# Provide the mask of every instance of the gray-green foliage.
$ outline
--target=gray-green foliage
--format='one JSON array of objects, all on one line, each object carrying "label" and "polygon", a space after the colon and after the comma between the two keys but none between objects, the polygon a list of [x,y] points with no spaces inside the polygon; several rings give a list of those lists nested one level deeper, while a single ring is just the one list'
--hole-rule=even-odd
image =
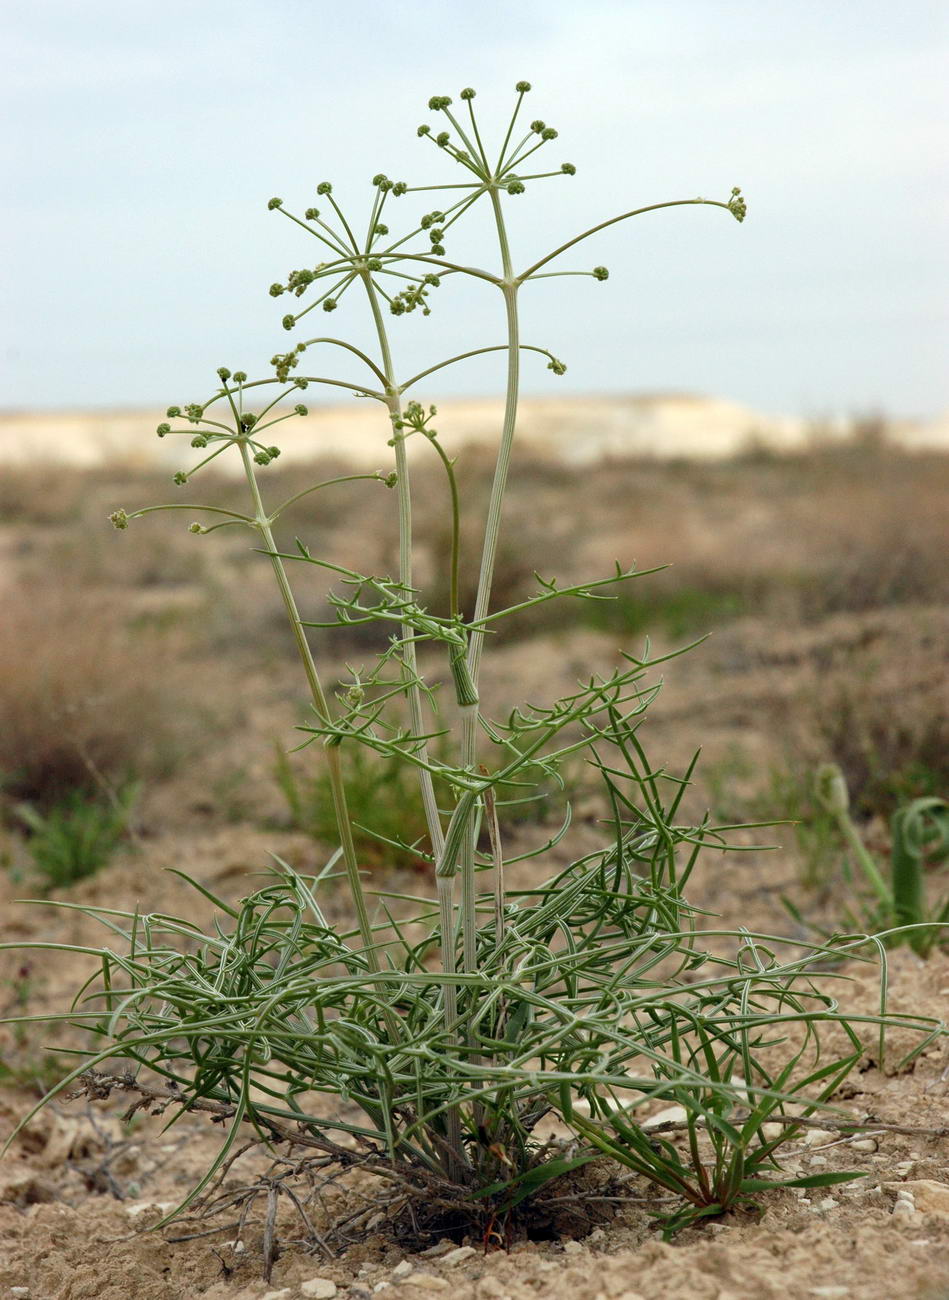
[{"label": "gray-green foliage", "polygon": [[[754,1196],[781,1178],[775,1157],[784,1137],[765,1139],[762,1124],[819,1107],[861,1054],[857,1032],[808,972],[820,948],[779,957],[780,941],[757,935],[722,931],[702,932],[683,892],[701,850],[722,850],[733,827],[684,820],[680,808],[689,779],[651,764],[639,728],[657,688],[649,645],[603,675],[592,668],[561,698],[513,704],[500,716],[488,715],[480,698],[481,664],[495,627],[555,601],[601,601],[645,575],[629,567],[566,589],[538,574],[535,594],[507,611],[491,607],[492,582],[516,423],[521,364],[541,357],[555,376],[566,368],[551,352],[520,339],[518,296],[534,279],[568,273],[606,280],[606,268],[552,270],[553,263],[599,230],[657,208],[710,204],[743,221],[746,206],[737,188],[722,202],[696,198],[642,207],[599,224],[516,270],[504,209],[542,178],[574,175],[572,163],[537,173],[530,159],[558,134],[541,120],[518,127],[528,83],[518,83],[516,108],[498,154],[486,150],[467,89],[457,115],[446,96],[430,102],[447,127],[418,133],[455,162],[459,180],[446,186],[444,203],[391,233],[389,211],[416,188],[376,175],[365,236],[357,236],[328,182],[316,186],[320,204],[297,218],[276,198],[268,204],[318,243],[318,264],[295,270],[270,293],[311,301],[283,319],[289,331],[317,306],[332,312],[346,293],[360,294],[377,338],[372,355],[341,338],[314,336],[273,357],[275,377],[256,380],[222,366],[217,390],[204,402],[171,407],[158,436],[186,438],[202,455],[175,478],[181,485],[223,453],[240,459],[248,489],[247,513],[191,504],[159,506],[203,515],[190,530],[246,529],[272,565],[307,681],[313,711],[303,726],[331,794],[339,847],[318,879],[304,879],[287,869],[237,907],[213,898],[220,920],[210,934],[181,919],[99,911],[113,937],[102,956],[102,982],[71,1014],[102,1038],[102,1050],[77,1070],[116,1059],[147,1066],[172,1083],[183,1102],[216,1105],[228,1128],[221,1155],[193,1196],[206,1187],[248,1126],[349,1159],[339,1137],[355,1136],[368,1165],[456,1203],[485,1230],[559,1174],[604,1153],[678,1197],[670,1229]],[[274,426],[307,412],[298,395],[312,384],[338,388],[379,404],[380,460],[388,442],[395,468],[364,477],[368,491],[392,488],[401,532],[396,573],[364,574],[314,555],[303,540],[278,543],[275,534],[304,492],[278,505],[265,504],[266,468],[278,454]],[[485,353],[498,353],[506,367],[506,400],[472,608],[461,608],[461,510],[454,469],[435,428],[436,410],[408,395],[438,370]],[[430,899],[369,892],[354,834],[342,759],[356,747],[404,767],[417,783],[435,889]],[[605,843],[525,893],[506,886],[505,873],[520,858],[565,851],[571,818],[516,853],[505,845],[506,810],[557,781],[562,762],[581,754],[599,770],[606,798]],[[459,276],[498,296],[507,335],[403,378],[396,368],[387,321],[446,300]],[[375,662],[329,689],[312,654],[290,578],[301,567],[330,578],[331,626],[378,624],[389,638]],[[445,558],[449,609],[435,615],[413,573],[410,438],[441,459],[452,538]],[[483,269],[449,254],[468,212],[482,203],[496,231],[498,265]],[[639,1111],[660,1099],[683,1107],[685,1147],[639,1128]],[[355,926],[346,933],[328,923],[319,900],[331,881],[349,889]],[[359,378],[311,373],[303,357],[342,354]],[[553,1116],[575,1135],[565,1150],[541,1141],[536,1126]],[[319,1093],[359,1106],[359,1122],[316,1103]],[[830,1024],[834,1044],[820,1051],[821,1031]],[[133,516],[116,510],[112,522],[124,530]],[[307,489],[331,492],[339,478]],[[936,1028],[919,1020],[922,1041]]]}]

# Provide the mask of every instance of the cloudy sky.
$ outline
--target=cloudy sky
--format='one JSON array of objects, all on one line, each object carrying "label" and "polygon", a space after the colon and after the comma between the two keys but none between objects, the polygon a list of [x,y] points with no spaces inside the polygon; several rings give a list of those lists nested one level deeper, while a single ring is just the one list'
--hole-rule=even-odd
[{"label": "cloudy sky", "polygon": [[[289,337],[279,327],[286,303],[267,296],[270,282],[316,259],[312,241],[265,205],[274,193],[302,212],[324,178],[363,225],[377,170],[418,184],[458,180],[453,164],[415,134],[430,95],[476,86],[486,131],[502,129],[517,79],[533,82],[528,112],[558,127],[549,160],[574,162],[577,176],[537,183],[509,202],[516,262],[531,262],[575,232],[633,206],[700,195],[725,199],[737,183],[747,195],[750,216],[742,227],[717,208],[682,208],[638,218],[589,241],[574,263],[608,265],[610,280],[550,279],[524,290],[525,337],[562,355],[570,370],[559,382],[541,364],[526,369],[526,392],[685,391],[717,393],[770,411],[813,416],[870,411],[929,416],[949,408],[949,4],[937,0],[585,0],[325,3],[321,0],[3,0],[0,10],[4,59],[3,223],[5,308],[0,341],[0,407],[163,404],[202,397],[218,364],[260,371]],[[501,341],[503,318],[496,290],[450,286],[430,318],[393,321],[401,374],[455,351]],[[450,371],[430,395],[492,392],[501,386],[498,368],[484,361]],[[336,332],[368,340],[362,304],[353,295],[332,318]],[[493,256],[478,218],[449,250],[466,261]],[[405,214],[431,206],[408,196]]]}]

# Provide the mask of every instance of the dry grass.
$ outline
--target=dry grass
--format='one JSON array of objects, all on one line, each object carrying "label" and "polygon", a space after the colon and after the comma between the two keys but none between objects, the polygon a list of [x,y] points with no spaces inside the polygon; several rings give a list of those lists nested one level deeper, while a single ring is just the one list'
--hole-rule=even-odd
[{"label": "dry grass", "polygon": [[[941,505],[949,488],[949,457],[900,452],[865,441],[780,456],[758,453],[721,463],[646,461],[616,462],[576,469],[536,458],[515,460],[495,588],[496,606],[532,592],[534,571],[570,582],[600,573],[614,561],[671,565],[665,572],[628,586],[615,602],[548,607],[547,634],[584,623],[626,645],[646,633],[667,641],[691,638],[742,616],[753,616],[761,646],[747,649],[749,664],[796,628],[816,633],[806,676],[772,703],[768,724],[799,768],[830,758],[843,766],[859,807],[867,811],[890,806],[894,798],[946,784],[945,664],[939,633],[925,631],[925,612],[949,601]],[[152,516],[119,537],[107,525],[109,511],[189,496],[157,472],[62,470],[9,472],[0,495],[7,527],[0,535],[12,590],[0,638],[0,765],[7,788],[42,799],[89,779],[89,761],[111,773],[167,766],[177,686],[156,686],[183,652],[213,662],[216,690],[239,697],[241,672],[264,661],[278,674],[293,654],[269,573],[239,529],[200,539],[187,533],[188,513]],[[316,554],[384,574],[394,569],[398,535],[390,496],[356,482],[305,497],[287,516],[279,542],[289,547],[299,535]],[[438,463],[420,456],[414,483],[418,585],[434,610],[446,605],[445,555],[448,526]],[[463,592],[470,594],[482,540],[475,525],[491,486],[487,452],[472,449],[458,460],[463,502]],[[858,653],[822,648],[826,620],[898,609],[904,634],[873,639]],[[311,482],[345,471],[337,462],[267,471],[268,501],[289,497]],[[301,566],[294,571],[306,617],[327,616],[319,575]],[[356,636],[313,632],[321,654],[356,660],[368,647]],[[231,479],[206,478],[198,495],[211,504],[240,506],[240,486]],[[154,637],[159,627],[178,642],[157,662]],[[514,621],[499,638],[510,644],[528,629]],[[145,624],[148,661],[134,635]],[[65,574],[58,589],[49,589],[53,570]]]},{"label": "dry grass", "polygon": [[[4,596],[4,618],[0,626],[0,790],[6,796],[50,808],[76,791],[118,787],[135,776],[168,774],[180,752],[181,728],[176,721],[183,703],[172,644],[136,636],[124,626],[120,605],[102,594],[88,594],[48,577],[43,587],[15,585]],[[171,656],[171,673],[161,659]]]}]

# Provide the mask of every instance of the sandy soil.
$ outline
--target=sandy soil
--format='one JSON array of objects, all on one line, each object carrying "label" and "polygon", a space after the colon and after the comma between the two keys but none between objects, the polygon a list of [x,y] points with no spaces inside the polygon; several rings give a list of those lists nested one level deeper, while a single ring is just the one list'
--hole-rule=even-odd
[{"label": "sandy soil", "polygon": [[[416,1298],[444,1290],[463,1300],[546,1297],[728,1300],[819,1296],[887,1300],[896,1295],[932,1300],[949,1295],[949,1139],[881,1131],[855,1143],[831,1131],[810,1133],[789,1152],[788,1165],[803,1174],[840,1168],[863,1170],[866,1178],[824,1191],[771,1193],[751,1210],[685,1232],[667,1246],[651,1224],[657,1198],[645,1184],[631,1183],[629,1203],[614,1205],[593,1200],[606,1173],[596,1166],[564,1195],[579,1197],[559,1239],[517,1244],[509,1252],[457,1251],[458,1242],[435,1242],[409,1251],[381,1225],[362,1231],[339,1259],[312,1253],[290,1207],[281,1200],[276,1230],[282,1247],[269,1285],[260,1280],[264,1198],[253,1203],[240,1248],[234,1248],[236,1216],[148,1229],[191,1188],[217,1148],[220,1133],[210,1123],[188,1117],[165,1132],[163,1121],[139,1116],[130,1129],[119,1120],[126,1102],[58,1102],[40,1114],[17,1139],[0,1170],[0,1286],[30,1289],[31,1299],[252,1300],[338,1294],[357,1300],[379,1293]],[[314,867],[319,849],[300,834],[220,823],[183,778],[160,790],[146,818],[146,845],[61,896],[73,902],[171,911],[208,921],[211,909],[162,868],[175,864],[230,899],[243,895],[273,850],[303,870]],[[869,1056],[838,1097],[843,1114],[926,1129],[949,1128],[949,1049],[935,1043],[906,1074],[889,1074]],[[787,930],[778,899],[793,886],[793,863],[781,852],[712,863],[696,878],[695,902],[758,927]],[[607,651],[604,638],[580,631],[567,638],[513,645],[491,660],[486,688],[502,693],[515,680],[528,692],[535,677],[554,684],[576,660]],[[693,656],[668,683],[666,717],[658,721],[657,744],[678,748],[682,720],[736,662],[736,653],[756,632],[736,625],[699,662]],[[5,954],[3,968],[8,1010],[15,1009],[17,979],[26,979],[31,1013],[62,1009],[91,965],[85,957]],[[11,904],[24,888],[4,876],[3,938],[101,944],[102,932],[79,912]],[[949,996],[949,955],[924,961],[899,951],[891,974],[892,1009],[939,1015]],[[332,1224],[372,1203],[373,1187],[353,1177],[313,1188],[309,1211],[316,1226]],[[799,634],[743,685],[746,701],[789,681],[789,665],[805,663],[814,634]],[[272,673],[244,679],[249,702],[272,722],[287,711],[282,685]],[[876,986],[871,974],[857,967],[846,1003],[855,1010],[875,1010]],[[235,1192],[265,1173],[268,1161],[256,1153],[235,1166],[227,1183]],[[15,1063],[51,1037],[29,1030],[27,1044],[6,1028],[5,1055]],[[10,1128],[30,1103],[28,1088],[2,1093],[3,1128]],[[595,811],[580,808],[579,835],[596,836]],[[719,715],[723,751],[737,719]]]}]

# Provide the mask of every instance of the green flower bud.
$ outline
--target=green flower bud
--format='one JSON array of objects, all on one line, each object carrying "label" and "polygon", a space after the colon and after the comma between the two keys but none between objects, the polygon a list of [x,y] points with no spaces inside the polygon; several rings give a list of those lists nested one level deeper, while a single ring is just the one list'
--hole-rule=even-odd
[{"label": "green flower bud", "polygon": [[271,459],[275,459],[280,456],[281,452],[279,447],[273,445],[266,448],[267,452]]},{"label": "green flower bud", "polygon": [[548,141],[557,138],[559,133],[552,127],[546,127],[541,132],[541,136],[543,140]]},{"label": "green flower bud", "polygon": [[192,522],[189,526],[189,532],[193,534],[201,534],[204,530],[199,522]]},{"label": "green flower bud", "polygon": [[552,371],[555,375],[560,376],[566,373],[567,366],[563,362],[556,358],[551,358],[548,364],[547,368]]},{"label": "green flower bud", "polygon": [[528,93],[531,89],[531,83],[522,80],[516,83],[515,89],[518,93],[523,94]]},{"label": "green flower bud", "polygon": [[595,279],[599,281],[604,281],[608,279],[609,275],[608,267],[602,266],[597,266],[593,268],[592,274]]},{"label": "green flower bud", "polygon": [[241,426],[244,431],[249,431],[257,424],[257,416],[252,413],[246,413],[241,418]]},{"label": "green flower bud", "polygon": [[301,390],[305,390],[308,386],[309,381],[305,378],[299,377],[294,380],[294,386]]},{"label": "green flower bud", "polygon": [[197,422],[203,415],[203,407],[198,404],[190,404],[185,407],[185,413],[190,422]]},{"label": "green flower bud", "polygon": [[460,98],[463,100],[470,101],[475,97],[476,93],[473,88],[467,87],[460,92]]},{"label": "green flower bud", "polygon": [[305,210],[305,218],[308,220],[313,221],[317,220],[320,211],[314,207],[310,207]]},{"label": "green flower bud", "polygon": [[432,255],[437,256],[444,256],[446,249],[440,244],[434,244],[430,250]]},{"label": "green flower bud", "polygon": [[303,404],[297,404],[294,409],[296,414],[300,416],[306,416],[308,413],[308,408]]},{"label": "green flower bud", "polygon": [[546,123],[540,119],[536,119],[529,125],[532,132],[539,134],[545,129]]},{"label": "green flower bud", "polygon": [[317,195],[328,195],[332,193],[332,184],[326,180],[318,184],[317,189]]},{"label": "green flower bud", "polygon": [[452,102],[451,98],[447,96],[434,96],[429,100],[428,107],[433,111],[439,111],[449,106]]},{"label": "green flower bud", "polygon": [[221,379],[221,380],[226,382],[230,378],[231,374],[229,369],[225,367],[219,367],[216,373]]},{"label": "green flower bud", "polygon": [[398,482],[398,475],[394,470],[387,475],[383,481],[385,486],[391,489],[395,487]]},{"label": "green flower bud", "polygon": [[285,330],[289,331],[295,326],[295,317],[291,314],[287,314],[282,319],[282,325]]},{"label": "green flower bud", "polygon": [[269,211],[280,208],[283,202],[281,198],[275,197],[269,200],[267,206]]},{"label": "green flower bud", "polygon": [[110,514],[109,519],[116,530],[124,530],[128,528],[128,517],[124,509],[120,509]]},{"label": "green flower bud", "polygon": [[374,234],[377,236],[384,236],[389,234],[389,227],[383,223],[376,223],[374,230]]},{"label": "green flower bud", "polygon": [[430,126],[423,124],[417,128],[417,137],[423,137],[430,134],[431,130]]},{"label": "green flower bud", "polygon": [[202,435],[196,435],[191,441],[190,445],[194,448],[205,448],[208,444],[208,440],[206,436]]},{"label": "green flower bud", "polygon": [[836,764],[822,764],[817,770],[814,780],[814,792],[819,803],[828,811],[839,816],[847,813],[849,806],[849,791],[842,771]]},{"label": "green flower bud", "polygon": [[395,197],[399,197],[403,195],[407,192],[408,187],[406,182],[401,181],[395,183],[392,188],[392,195]]},{"label": "green flower bud", "polygon": [[378,187],[386,183],[388,178],[383,173],[378,173],[372,179],[372,184]]},{"label": "green flower bud", "polygon": [[162,438],[171,432],[171,426],[166,423],[160,423],[156,429],[156,433],[159,438]]},{"label": "green flower bud", "polygon": [[369,258],[366,263],[366,266],[369,271],[377,272],[382,270],[383,266],[381,259],[377,258]]},{"label": "green flower bud", "polygon": [[450,132],[444,131],[438,134],[435,138],[436,144],[440,147],[444,148],[447,144],[450,138]]},{"label": "green flower bud", "polygon": [[745,200],[742,196],[739,188],[735,187],[732,191],[732,196],[727,205],[729,210],[739,223],[744,221],[747,211],[747,205]]},{"label": "green flower bud", "polygon": [[253,456],[254,462],[261,466],[265,466],[270,463],[271,457],[267,451],[260,451]]},{"label": "green flower bud", "polygon": [[576,167],[572,163],[566,162],[561,165],[561,172],[568,175],[576,175]]},{"label": "green flower bud", "polygon": [[331,312],[337,309],[338,301],[332,297],[328,297],[323,302],[322,307],[325,312]]},{"label": "green flower bud", "polygon": [[173,405],[168,407],[166,414],[169,418],[181,417],[181,411],[180,407],[176,405]]},{"label": "green flower bud", "polygon": [[520,180],[512,180],[507,187],[507,193],[513,195],[521,194],[525,192],[525,186]]},{"label": "green flower bud", "polygon": [[282,284],[275,282],[270,287],[269,292],[270,296],[275,297],[281,296],[285,292],[285,288]]},{"label": "green flower bud", "polygon": [[247,381],[247,372],[239,371],[234,373],[233,378],[236,383],[241,384]]},{"label": "green flower bud", "polygon": [[178,485],[184,485],[187,481],[187,474],[182,471],[177,471],[173,477],[173,482]]}]

